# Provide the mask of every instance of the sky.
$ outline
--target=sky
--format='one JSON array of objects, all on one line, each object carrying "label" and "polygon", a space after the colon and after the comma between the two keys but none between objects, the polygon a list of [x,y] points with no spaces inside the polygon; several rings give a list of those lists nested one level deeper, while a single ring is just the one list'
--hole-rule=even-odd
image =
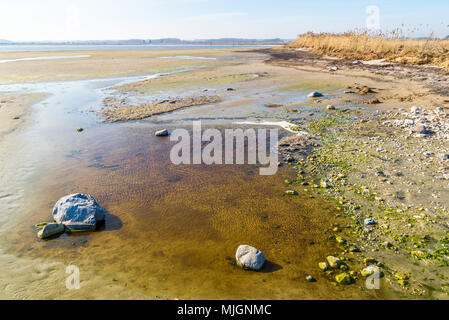
[{"label": "sky", "polygon": [[252,38],[274,38],[293,39],[299,34],[310,31],[319,32],[342,32],[355,29],[364,29],[389,31],[395,28],[401,28],[406,35],[419,36],[427,36],[432,33],[436,36],[449,36],[449,1],[443,0],[276,0],[88,0],[0,0],[0,38],[15,41],[112,40],[138,38],[143,39],[152,39],[174,37],[188,40],[227,37]]}]

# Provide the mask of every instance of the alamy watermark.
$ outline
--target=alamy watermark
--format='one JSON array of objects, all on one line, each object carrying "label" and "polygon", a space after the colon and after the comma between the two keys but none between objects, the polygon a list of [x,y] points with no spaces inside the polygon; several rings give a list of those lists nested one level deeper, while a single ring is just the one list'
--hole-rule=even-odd
[{"label": "alamy watermark", "polygon": [[[278,164],[278,129],[248,129],[244,130],[240,128],[236,129],[224,129],[224,138],[220,130],[211,128],[202,131],[201,126],[201,121],[193,121],[192,137],[188,130],[184,129],[177,129],[172,132],[169,140],[178,142],[172,148],[170,154],[170,159],[173,164],[205,164],[209,165],[214,164],[245,164],[245,153],[246,153],[247,164],[259,164],[267,167],[261,167],[259,171],[261,175],[273,175],[277,172]],[[245,152],[245,138],[247,142],[247,147]],[[203,147],[203,142],[209,142],[208,144]],[[269,138],[269,142],[267,147],[267,138]]]},{"label": "alamy watermark", "polygon": [[66,267],[66,274],[70,274],[69,275],[66,279],[65,283],[68,290],[79,289],[80,289],[80,270],[78,266],[74,265],[70,265]]},{"label": "alamy watermark", "polygon": [[372,266],[367,267],[371,269],[373,273],[366,278],[365,285],[368,290],[379,290],[380,288],[380,279],[382,275],[382,274],[379,267],[375,265],[370,265]]},{"label": "alamy watermark", "polygon": [[366,12],[368,16],[367,17],[365,23],[367,29],[375,31],[380,30],[380,10],[379,6],[371,5],[366,7]]}]

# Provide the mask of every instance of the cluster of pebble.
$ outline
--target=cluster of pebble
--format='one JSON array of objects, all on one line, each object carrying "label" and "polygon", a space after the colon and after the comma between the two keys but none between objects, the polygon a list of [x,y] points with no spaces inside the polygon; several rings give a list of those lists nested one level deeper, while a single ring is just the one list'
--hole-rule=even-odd
[{"label": "cluster of pebble", "polygon": [[415,135],[417,137],[436,137],[434,138],[449,140],[449,113],[441,107],[437,107],[433,110],[427,110],[416,106],[412,106],[409,112],[399,108],[399,112],[391,112],[388,116],[389,120],[384,121],[382,125],[398,127],[408,131],[411,135]]}]

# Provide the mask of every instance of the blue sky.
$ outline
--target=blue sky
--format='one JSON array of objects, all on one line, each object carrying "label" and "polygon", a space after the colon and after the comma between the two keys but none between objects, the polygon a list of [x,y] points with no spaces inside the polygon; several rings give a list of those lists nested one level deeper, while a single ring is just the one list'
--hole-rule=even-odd
[{"label": "blue sky", "polygon": [[399,27],[406,31],[418,28],[414,35],[426,36],[433,32],[438,36],[445,36],[449,34],[449,0],[369,0],[307,0],[174,0],[12,0],[0,0],[0,39],[7,39],[17,41],[40,40],[69,40],[150,38],[175,37],[186,39],[229,37],[260,38],[294,38],[299,34],[309,31],[322,32],[340,32],[358,28],[364,28],[369,15],[366,11],[368,6],[377,6],[379,10],[379,25],[384,31]]}]

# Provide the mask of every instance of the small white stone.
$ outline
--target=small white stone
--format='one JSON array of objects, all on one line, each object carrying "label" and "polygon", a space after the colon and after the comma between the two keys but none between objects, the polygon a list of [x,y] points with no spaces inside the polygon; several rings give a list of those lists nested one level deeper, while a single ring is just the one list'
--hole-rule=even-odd
[{"label": "small white stone", "polygon": [[155,134],[157,136],[168,136],[169,133],[167,129],[161,129],[163,130],[156,131]]}]

